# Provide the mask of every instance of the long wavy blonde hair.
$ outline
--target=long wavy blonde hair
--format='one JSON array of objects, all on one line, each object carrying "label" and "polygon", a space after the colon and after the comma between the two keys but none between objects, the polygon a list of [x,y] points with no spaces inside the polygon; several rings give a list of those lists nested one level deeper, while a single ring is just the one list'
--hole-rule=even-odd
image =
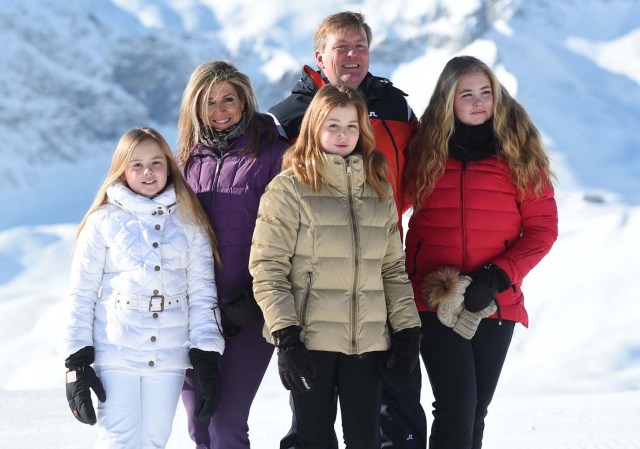
[{"label": "long wavy blonde hair", "polygon": [[552,175],[548,158],[540,134],[526,111],[508,92],[488,66],[478,59],[471,56],[459,56],[451,59],[445,66],[438,80],[428,105],[419,120],[418,129],[408,148],[408,159],[405,180],[408,191],[413,193],[415,211],[420,208],[426,196],[433,191],[436,181],[444,174],[446,161],[448,156],[448,141],[454,131],[454,98],[461,77],[472,72],[483,72],[488,78],[492,88],[494,101],[493,112],[493,128],[498,144],[497,155],[507,162],[514,182],[522,195],[529,191],[538,196],[551,183]]},{"label": "long wavy blonde hair", "polygon": [[299,135],[296,141],[286,152],[283,158],[282,170],[291,168],[300,181],[311,186],[312,190],[318,191],[324,183],[322,168],[326,155],[320,144],[320,133],[321,127],[331,110],[351,105],[355,106],[360,130],[360,136],[353,152],[358,153],[362,156],[365,173],[365,178],[380,198],[384,198],[388,195],[383,185],[388,171],[388,163],[382,154],[375,150],[375,136],[368,117],[368,111],[366,103],[358,91],[345,85],[334,85],[328,84],[318,90],[304,114]]},{"label": "long wavy blonde hair", "polygon": [[132,128],[121,137],[115,149],[107,176],[99,188],[95,198],[80,224],[76,234],[76,239],[82,230],[89,216],[108,201],[107,190],[110,185],[119,180],[124,180],[125,171],[135,149],[142,142],[151,140],[157,143],[161,149],[167,161],[168,171],[167,185],[173,184],[176,195],[176,200],[179,205],[179,213],[186,219],[190,219],[197,225],[205,229],[209,238],[216,262],[220,262],[217,246],[217,239],[209,219],[195,194],[183,178],[177,163],[168,144],[162,135],[152,128]]},{"label": "long wavy blonde hair", "polygon": [[[231,62],[220,60],[212,60],[200,64],[193,71],[183,93],[180,108],[178,126],[177,161],[181,167],[185,164],[191,151],[203,136],[204,129],[201,117],[206,114],[208,95],[214,84],[221,83],[227,83],[234,89],[244,107],[245,132],[248,137],[246,146],[241,150],[255,159],[260,148],[259,141],[259,123],[268,123],[266,119],[258,114],[258,104],[249,77],[240,71]],[[277,138],[273,125],[264,126],[269,141]]]}]

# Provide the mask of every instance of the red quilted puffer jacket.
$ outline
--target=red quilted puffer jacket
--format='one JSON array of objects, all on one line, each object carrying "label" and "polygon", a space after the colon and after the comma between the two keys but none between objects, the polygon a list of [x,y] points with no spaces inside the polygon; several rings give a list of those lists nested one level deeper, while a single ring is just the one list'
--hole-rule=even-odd
[{"label": "red quilted puffer jacket", "polygon": [[517,321],[528,327],[528,317],[524,304],[524,297],[520,287],[525,276],[550,250],[557,237],[557,209],[553,189],[550,185],[539,197],[529,193],[522,197],[512,179],[507,163],[494,155],[484,160],[465,163],[449,158],[446,164],[445,174],[436,182],[434,191],[426,197],[421,208],[411,216],[406,238],[406,268],[411,279],[418,311],[435,311],[426,305],[422,293],[422,286],[425,275],[442,267],[449,266],[459,269],[462,274],[467,274],[489,263],[496,264],[508,274],[513,286],[497,296],[502,319]]}]

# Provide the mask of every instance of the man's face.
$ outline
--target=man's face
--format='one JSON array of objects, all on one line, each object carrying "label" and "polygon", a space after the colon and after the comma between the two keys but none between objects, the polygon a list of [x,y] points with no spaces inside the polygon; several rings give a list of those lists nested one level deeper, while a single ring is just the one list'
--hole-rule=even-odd
[{"label": "man's face", "polygon": [[327,34],[325,43],[325,47],[323,51],[316,51],[315,56],[318,67],[322,70],[331,84],[336,84],[341,83],[353,88],[357,89],[369,70],[369,48],[365,31],[361,28],[354,28],[341,30],[337,32]]}]

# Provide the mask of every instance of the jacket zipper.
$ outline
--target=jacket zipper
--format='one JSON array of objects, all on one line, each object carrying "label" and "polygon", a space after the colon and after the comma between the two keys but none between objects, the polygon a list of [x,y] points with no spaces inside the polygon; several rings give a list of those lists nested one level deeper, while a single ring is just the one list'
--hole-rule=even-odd
[{"label": "jacket zipper", "polygon": [[465,216],[464,212],[465,208],[464,204],[465,200],[464,188],[465,180],[466,163],[462,162],[461,170],[460,175],[460,209],[461,231],[461,249],[462,247],[461,256],[461,269],[462,273],[467,273],[466,258],[465,256],[466,252],[466,247]]},{"label": "jacket zipper", "polygon": [[224,160],[228,153],[225,154],[218,158],[218,162],[214,173],[213,188],[213,192],[217,192],[217,185],[219,178],[219,176]]},{"label": "jacket zipper", "polygon": [[352,350],[354,354],[358,353],[357,341],[356,337],[357,333],[357,316],[358,318],[357,291],[360,255],[359,233],[356,219],[353,196],[352,185],[352,171],[350,159],[346,159],[346,169],[348,201],[353,233],[354,259],[354,271],[351,308],[352,317],[351,328]]},{"label": "jacket zipper", "polygon": [[308,303],[310,296],[311,287],[312,281],[312,275],[309,271],[306,276],[306,281],[305,294],[303,300],[301,311],[302,314],[301,319],[301,324],[304,328],[307,322],[307,311]]}]

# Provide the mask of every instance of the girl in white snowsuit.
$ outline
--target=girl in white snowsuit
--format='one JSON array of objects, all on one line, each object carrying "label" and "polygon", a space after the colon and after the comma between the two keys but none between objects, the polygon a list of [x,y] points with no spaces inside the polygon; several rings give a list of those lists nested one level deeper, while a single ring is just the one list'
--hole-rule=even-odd
[{"label": "girl in white snowsuit", "polygon": [[[164,448],[169,438],[186,368],[193,366],[197,377],[199,406],[195,410],[196,418],[207,419],[215,412],[219,390],[218,360],[224,349],[224,340],[216,323],[217,301],[214,274],[215,235],[195,195],[184,182],[167,142],[159,133],[149,128],[133,128],[123,135],[116,148],[108,175],[78,230],[69,284],[65,297],[68,313],[64,334],[67,398],[74,416],[83,423],[98,424],[98,448],[123,449]],[[91,388],[99,399],[97,419],[91,401]]]}]

